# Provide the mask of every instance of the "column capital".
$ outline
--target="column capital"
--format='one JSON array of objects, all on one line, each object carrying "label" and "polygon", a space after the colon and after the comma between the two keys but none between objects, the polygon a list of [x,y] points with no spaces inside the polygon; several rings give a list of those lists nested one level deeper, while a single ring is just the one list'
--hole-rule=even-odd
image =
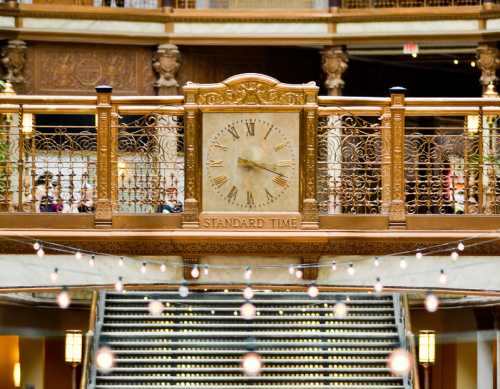
[{"label": "column capital", "polygon": [[328,94],[334,96],[338,96],[342,94],[342,90],[345,83],[342,78],[342,76],[348,66],[348,57],[344,47],[340,46],[330,46],[325,48],[321,51],[322,59],[322,68],[326,76],[325,85],[328,91]]}]

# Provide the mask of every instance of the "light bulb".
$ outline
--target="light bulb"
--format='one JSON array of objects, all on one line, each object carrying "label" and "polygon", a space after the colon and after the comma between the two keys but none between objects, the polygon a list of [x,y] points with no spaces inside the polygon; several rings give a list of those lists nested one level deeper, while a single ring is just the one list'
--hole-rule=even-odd
[{"label": "light bulb", "polygon": [[192,268],[191,272],[191,276],[195,279],[196,279],[200,276],[200,272],[198,266],[196,265],[195,264]]},{"label": "light bulb", "polygon": [[252,303],[248,302],[243,304],[240,308],[240,313],[242,317],[246,320],[251,320],[255,318],[256,312],[256,308]]},{"label": "light bulb", "polygon": [[147,264],[146,262],[142,262],[142,264],[140,270],[141,273],[144,274],[147,272]]},{"label": "light bulb", "polygon": [[407,263],[405,259],[404,258],[400,260],[400,268],[402,269],[406,269],[407,267]]},{"label": "light bulb", "polygon": [[457,251],[452,251],[450,255],[451,259],[454,261],[456,261],[459,257],[459,255]]},{"label": "light bulb", "polygon": [[470,66],[474,68],[476,66],[476,62],[475,61],[471,61],[470,64]]},{"label": "light bulb", "polygon": [[262,361],[260,355],[254,352],[250,352],[246,354],[245,354],[242,359],[242,368],[246,376],[255,376],[259,375],[262,367]]},{"label": "light bulb", "polygon": [[379,267],[380,265],[380,261],[378,257],[375,257],[374,260],[374,265],[375,267]]},{"label": "light bulb", "polygon": [[120,275],[114,286],[116,291],[120,292],[123,291],[123,279]]},{"label": "light bulb", "polygon": [[205,265],[203,269],[203,273],[205,276],[209,274],[209,269],[208,265]]},{"label": "light bulb", "polygon": [[308,288],[307,292],[310,298],[316,298],[319,294],[319,289],[313,282]]},{"label": "light bulb", "polygon": [[293,275],[295,272],[295,267],[292,265],[290,265],[288,269],[290,275]]},{"label": "light bulb", "polygon": [[160,266],[160,270],[161,272],[165,272],[166,270],[166,266],[163,262]]},{"label": "light bulb", "polygon": [[54,269],[50,276],[51,281],[54,283],[57,281],[59,273],[58,268],[54,268]]},{"label": "light bulb", "polygon": [[442,284],[446,284],[448,279],[447,280],[447,276],[444,270],[442,268],[440,271],[439,282]]},{"label": "light bulb", "polygon": [[68,308],[71,302],[71,298],[66,288],[63,288],[58,294],[56,299],[58,304],[60,308],[64,309]]},{"label": "light bulb", "polygon": [[187,285],[185,284],[181,284],[179,287],[178,291],[180,296],[184,298],[188,296],[189,294],[189,289]]},{"label": "light bulb", "polygon": [[81,252],[80,251],[76,251],[78,252],[75,252],[75,257],[77,260],[81,260],[83,256]]},{"label": "light bulb", "polygon": [[118,261],[118,265],[121,266],[125,265],[124,264],[124,257],[120,257]]},{"label": "light bulb", "polygon": [[412,365],[412,361],[411,356],[409,352],[403,349],[397,349],[392,351],[387,360],[387,365],[391,372],[396,375],[404,376],[408,374],[410,370]]},{"label": "light bulb", "polygon": [[296,278],[301,279],[303,275],[303,271],[301,269],[297,269],[295,272],[295,274]]},{"label": "light bulb", "polygon": [[374,286],[374,291],[377,293],[381,293],[383,289],[383,285],[382,285],[380,277],[377,277],[376,282]]},{"label": "light bulb", "polygon": [[454,59],[453,62],[456,66],[457,65],[459,64],[459,60],[458,59]]},{"label": "light bulb", "polygon": [[460,241],[457,246],[457,249],[460,251],[464,251],[465,247],[464,243],[461,241]]},{"label": "light bulb", "polygon": [[424,304],[427,311],[432,313],[437,311],[439,304],[439,302],[438,297],[431,293],[428,293],[425,299]]},{"label": "light bulb", "polygon": [[342,319],[346,317],[348,309],[346,304],[343,302],[339,301],[333,306],[333,310],[335,318]]},{"label": "light bulb", "polygon": [[105,374],[110,373],[114,366],[115,360],[113,351],[107,346],[102,346],[96,353],[95,360],[97,369],[101,372]]},{"label": "light bulb", "polygon": [[254,293],[253,289],[249,286],[246,286],[243,291],[243,295],[246,300],[249,300],[253,298],[254,297]]},{"label": "light bulb", "polygon": [[149,313],[153,316],[160,316],[162,313],[164,309],[164,307],[162,303],[160,301],[156,300],[153,300],[149,302],[148,307]]},{"label": "light bulb", "polygon": [[251,267],[247,266],[244,273],[244,279],[246,280],[250,280],[252,276],[252,271]]},{"label": "light bulb", "polygon": [[39,242],[37,240],[33,245],[34,250],[37,251],[39,250],[41,246]]},{"label": "light bulb", "polygon": [[353,263],[350,263],[348,268],[347,271],[350,276],[353,276],[355,274],[355,270],[354,265]]},{"label": "light bulb", "polygon": [[336,261],[332,261],[331,267],[332,271],[336,271],[337,269],[337,265]]},{"label": "light bulb", "polygon": [[44,257],[45,253],[43,249],[43,247],[40,247],[37,251],[37,256],[41,258]]},{"label": "light bulb", "polygon": [[96,256],[92,255],[89,260],[89,262],[88,260],[89,266],[94,267],[95,265],[95,257]]},{"label": "light bulb", "polygon": [[423,254],[420,249],[418,250],[417,251],[415,255],[417,259],[422,259],[423,255]]}]

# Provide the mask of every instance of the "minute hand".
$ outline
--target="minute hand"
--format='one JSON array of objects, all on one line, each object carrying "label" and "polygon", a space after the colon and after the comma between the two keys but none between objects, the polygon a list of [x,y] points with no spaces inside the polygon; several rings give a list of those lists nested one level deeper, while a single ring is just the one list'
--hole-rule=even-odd
[{"label": "minute hand", "polygon": [[284,178],[288,178],[285,175],[279,172],[269,168],[264,165],[254,161],[246,159],[240,158],[238,160],[239,165],[240,164],[241,164],[259,168],[265,170],[282,177]]}]

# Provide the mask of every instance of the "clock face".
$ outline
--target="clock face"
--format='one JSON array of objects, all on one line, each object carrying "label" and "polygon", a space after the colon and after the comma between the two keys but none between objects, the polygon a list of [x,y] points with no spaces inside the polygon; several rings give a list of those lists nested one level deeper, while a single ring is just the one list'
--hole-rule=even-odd
[{"label": "clock face", "polygon": [[220,121],[208,131],[209,136],[204,138],[204,211],[298,211],[298,171],[299,163],[298,124],[291,129],[286,125],[288,120],[280,120],[280,114],[229,114],[225,121]]}]

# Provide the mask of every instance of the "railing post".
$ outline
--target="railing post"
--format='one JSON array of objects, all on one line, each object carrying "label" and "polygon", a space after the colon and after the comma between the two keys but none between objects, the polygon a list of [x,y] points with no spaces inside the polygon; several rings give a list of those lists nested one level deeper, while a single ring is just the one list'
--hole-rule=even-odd
[{"label": "railing post", "polygon": [[382,195],[381,202],[381,214],[385,215],[389,215],[391,206],[392,194],[392,154],[391,111],[389,106],[383,107],[381,135],[382,139],[381,174]]},{"label": "railing post", "polygon": [[392,191],[390,211],[389,212],[389,228],[402,229],[406,227],[405,190],[404,152],[405,134],[405,97],[406,89],[402,87],[394,87],[390,88],[391,102],[390,110],[391,144],[392,148],[391,163],[392,168],[391,171],[391,187]]},{"label": "railing post", "polygon": [[97,98],[96,112],[97,124],[97,198],[95,210],[95,227],[102,228],[110,227],[112,223],[112,202],[113,198],[112,191],[112,145],[113,145],[111,120],[112,116],[111,98],[112,86],[96,86]]}]

